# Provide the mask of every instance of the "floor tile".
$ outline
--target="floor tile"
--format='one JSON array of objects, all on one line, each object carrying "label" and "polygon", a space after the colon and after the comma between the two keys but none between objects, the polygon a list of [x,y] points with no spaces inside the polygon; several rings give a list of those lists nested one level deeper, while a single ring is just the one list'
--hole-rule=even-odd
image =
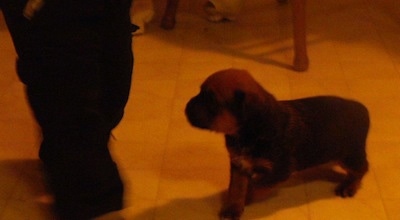
[{"label": "floor tile", "polygon": [[386,215],[385,210],[382,203],[379,199],[370,199],[366,200],[362,199],[350,199],[334,198],[336,199],[321,200],[310,203],[310,219],[346,219],[364,219],[371,220],[386,219]]},{"label": "floor tile", "polygon": [[375,173],[378,184],[380,191],[381,197],[384,199],[399,199],[400,197],[400,192],[398,186],[394,183],[397,183],[400,179],[400,173],[399,173],[397,168],[387,168],[383,169],[380,169],[375,171]]},{"label": "floor tile", "polygon": [[398,207],[400,207],[400,200],[385,200],[384,202],[386,211],[388,216],[388,219],[391,220],[395,220],[400,218],[400,212],[398,211]]}]

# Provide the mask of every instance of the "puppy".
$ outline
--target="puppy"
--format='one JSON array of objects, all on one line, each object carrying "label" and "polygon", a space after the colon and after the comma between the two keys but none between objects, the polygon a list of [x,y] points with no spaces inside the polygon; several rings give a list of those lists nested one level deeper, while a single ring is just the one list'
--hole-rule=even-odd
[{"label": "puppy", "polygon": [[278,101],[258,83],[245,70],[229,69],[217,72],[208,77],[201,86],[200,93],[191,99],[187,104],[185,111],[188,120],[193,126],[218,132],[225,134],[225,139],[230,158],[230,181],[227,200],[223,206],[220,215],[221,219],[239,219],[244,210],[245,203],[250,190],[254,187],[270,187],[287,179],[294,172],[330,162],[337,162],[346,172],[346,177],[337,187],[335,191],[338,196],[345,197],[353,197],[360,186],[361,181],[368,169],[365,146],[369,125],[369,118],[368,109],[358,102],[331,96],[322,96],[286,101]]}]

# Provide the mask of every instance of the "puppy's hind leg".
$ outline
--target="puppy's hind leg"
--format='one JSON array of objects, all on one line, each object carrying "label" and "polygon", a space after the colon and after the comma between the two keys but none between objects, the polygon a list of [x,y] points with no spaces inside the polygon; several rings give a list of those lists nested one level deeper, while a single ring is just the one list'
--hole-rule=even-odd
[{"label": "puppy's hind leg", "polygon": [[352,197],[354,196],[361,185],[361,180],[368,170],[368,162],[366,158],[365,153],[363,153],[361,158],[359,153],[356,157],[349,157],[344,160],[341,162],[341,166],[347,171],[347,175],[343,181],[338,185],[335,191],[336,195],[340,196],[344,198],[348,197]]}]

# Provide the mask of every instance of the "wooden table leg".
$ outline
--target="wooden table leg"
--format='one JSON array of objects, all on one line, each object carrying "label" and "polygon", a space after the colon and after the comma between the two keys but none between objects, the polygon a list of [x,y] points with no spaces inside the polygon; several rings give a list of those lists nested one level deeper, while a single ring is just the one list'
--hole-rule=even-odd
[{"label": "wooden table leg", "polygon": [[179,0],[167,0],[167,5],[165,10],[164,15],[161,22],[161,27],[165,29],[172,29],[175,27],[176,19],[176,14],[179,2]]},{"label": "wooden table leg", "polygon": [[293,24],[294,46],[294,61],[293,66],[294,70],[299,71],[304,71],[308,69],[309,63],[307,52],[306,37],[306,0],[292,0],[292,8]]}]

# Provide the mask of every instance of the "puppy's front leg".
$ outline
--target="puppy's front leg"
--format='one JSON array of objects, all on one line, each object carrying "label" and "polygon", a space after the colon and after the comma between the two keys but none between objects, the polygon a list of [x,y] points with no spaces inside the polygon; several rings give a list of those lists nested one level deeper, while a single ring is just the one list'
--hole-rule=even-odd
[{"label": "puppy's front leg", "polygon": [[249,177],[247,173],[243,169],[243,168],[234,163],[231,162],[230,178],[230,182],[228,192],[228,197],[220,213],[220,220],[239,220],[242,213],[243,213],[246,199],[249,181]]}]

